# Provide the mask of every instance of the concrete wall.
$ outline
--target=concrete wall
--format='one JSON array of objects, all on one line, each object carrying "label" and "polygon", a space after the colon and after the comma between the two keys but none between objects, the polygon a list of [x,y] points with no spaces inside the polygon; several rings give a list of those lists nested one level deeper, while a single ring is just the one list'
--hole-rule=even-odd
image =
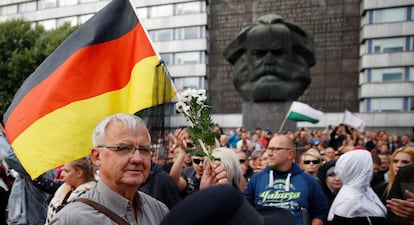
[{"label": "concrete wall", "polygon": [[266,14],[278,14],[286,19],[299,25],[313,37],[315,42],[316,64],[311,71],[313,79],[312,83],[300,100],[309,104],[316,108],[325,112],[342,112],[346,109],[353,111],[358,111],[358,81],[360,14],[360,0],[281,0],[277,1],[271,0],[257,0],[253,1],[235,0],[212,0],[210,4],[210,31],[209,74],[208,81],[210,93],[209,100],[214,112],[219,114],[240,113],[242,108],[241,100],[232,83],[232,66],[223,58],[223,50],[232,39],[245,27],[251,24],[253,20]]}]

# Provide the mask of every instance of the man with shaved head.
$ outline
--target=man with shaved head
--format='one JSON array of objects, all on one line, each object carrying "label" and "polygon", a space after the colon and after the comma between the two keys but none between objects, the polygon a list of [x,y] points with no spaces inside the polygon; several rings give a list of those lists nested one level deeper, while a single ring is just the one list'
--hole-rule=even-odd
[{"label": "man with shaved head", "polygon": [[290,138],[284,135],[276,135],[270,141],[266,151],[268,155],[268,166],[262,171],[253,175],[248,184],[245,194],[258,206],[269,206],[283,208],[290,210],[295,216],[297,225],[308,224],[306,221],[310,221],[311,225],[322,225],[326,223],[327,214],[329,209],[327,200],[317,179],[306,173],[294,162],[296,151],[294,141]]}]

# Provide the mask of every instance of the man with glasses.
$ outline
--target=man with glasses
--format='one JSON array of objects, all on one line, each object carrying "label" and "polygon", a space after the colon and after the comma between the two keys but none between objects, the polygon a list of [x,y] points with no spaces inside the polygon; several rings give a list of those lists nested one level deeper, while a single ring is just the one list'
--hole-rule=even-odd
[{"label": "man with glasses", "polygon": [[325,224],[328,211],[329,210],[327,200],[317,179],[301,170],[298,164],[294,162],[296,151],[294,141],[290,138],[284,135],[276,135],[270,141],[266,151],[268,158],[268,166],[262,171],[253,175],[249,182],[245,193],[250,200],[257,206],[269,206],[283,208],[290,210],[295,216],[297,225],[305,225],[309,224],[316,225],[321,225]]},{"label": "man with glasses", "polygon": [[242,174],[246,181],[247,182],[249,181],[254,172],[254,170],[249,164],[248,156],[247,155],[245,151],[240,150],[236,150],[237,155],[239,159],[240,165],[241,171],[242,169]]},{"label": "man with glasses", "polygon": [[321,166],[322,157],[321,156],[318,150],[314,149],[315,148],[310,148],[303,154],[301,158],[302,162],[302,169],[307,173],[315,177],[317,177],[318,172]]},{"label": "man with glasses", "polygon": [[204,158],[199,156],[192,156],[192,167],[188,167],[184,169],[182,173],[182,177],[185,181],[186,185],[186,187],[183,194],[185,196],[190,195],[195,192],[199,190],[201,178],[203,174],[204,168]]},{"label": "man with glasses", "polygon": [[[94,164],[99,167],[100,177],[97,183],[96,187],[85,193],[82,197],[93,201],[105,207],[109,210],[120,216],[124,223],[133,224],[159,224],[168,211],[167,206],[154,198],[142,192],[137,190],[146,180],[149,176],[151,164],[150,136],[143,120],[136,116],[122,113],[106,117],[94,128],[92,139],[93,147],[91,151],[91,159]],[[64,207],[49,224],[97,224],[104,225],[114,224],[113,217],[109,217],[89,205],[79,201],[76,201]]]},{"label": "man with glasses", "polygon": [[184,167],[185,161],[189,154],[184,150],[195,148],[194,144],[190,141],[188,133],[183,129],[177,129],[174,133],[175,143],[176,141],[177,154],[176,158],[172,166],[170,171],[170,175],[176,183],[179,190],[183,198],[191,194],[199,189],[201,177],[203,173],[204,167],[204,161],[203,157],[197,156],[191,156],[191,166]]}]

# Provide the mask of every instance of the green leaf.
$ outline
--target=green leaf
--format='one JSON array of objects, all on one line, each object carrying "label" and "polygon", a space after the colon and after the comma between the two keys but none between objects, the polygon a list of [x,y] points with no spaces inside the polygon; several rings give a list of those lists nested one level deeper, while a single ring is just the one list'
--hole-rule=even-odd
[{"label": "green leaf", "polygon": [[207,154],[201,150],[197,149],[186,149],[186,153],[187,153],[193,156],[198,156],[202,157],[207,156]]},{"label": "green leaf", "polygon": [[217,132],[207,132],[203,134],[202,140],[204,140],[205,144],[210,145],[214,145],[215,143],[215,138],[220,134]]}]

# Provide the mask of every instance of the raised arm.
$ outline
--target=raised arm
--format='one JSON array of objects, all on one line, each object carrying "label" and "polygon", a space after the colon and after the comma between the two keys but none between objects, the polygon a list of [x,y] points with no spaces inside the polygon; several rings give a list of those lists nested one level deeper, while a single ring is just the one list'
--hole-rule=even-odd
[{"label": "raised arm", "polygon": [[174,133],[174,137],[179,151],[175,160],[172,166],[169,174],[177,185],[179,190],[182,191],[186,188],[187,184],[185,180],[181,177],[182,169],[183,169],[184,159],[186,155],[185,149],[187,148],[186,142],[184,141],[187,136],[188,138],[188,133],[183,129],[177,129]]}]

